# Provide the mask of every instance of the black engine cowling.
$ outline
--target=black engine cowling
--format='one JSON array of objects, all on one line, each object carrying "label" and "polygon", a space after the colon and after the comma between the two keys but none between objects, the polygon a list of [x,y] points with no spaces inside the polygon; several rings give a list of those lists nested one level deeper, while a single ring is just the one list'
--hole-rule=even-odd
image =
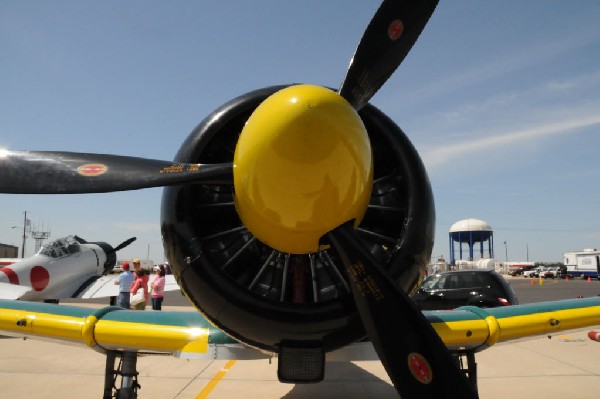
[{"label": "black engine cowling", "polygon": [[[235,210],[233,185],[195,185],[165,187],[162,204],[162,233],[167,256],[184,292],[197,308],[218,327],[236,339],[266,351],[277,352],[281,341],[316,342],[327,351],[332,350],[364,338],[366,334],[352,299],[345,275],[335,247],[324,241],[319,252],[302,255],[281,253],[260,242],[243,225]],[[374,185],[369,206],[359,229],[363,242],[403,290],[412,292],[424,275],[432,248],[435,217],[430,184],[420,158],[410,142],[398,126],[375,107],[367,104],[359,113],[368,132],[374,155]],[[270,95],[285,86],[274,86],[247,93],[220,107],[197,126],[180,148],[174,161],[190,163],[219,163],[232,161],[237,140],[246,120],[257,106]]]}]

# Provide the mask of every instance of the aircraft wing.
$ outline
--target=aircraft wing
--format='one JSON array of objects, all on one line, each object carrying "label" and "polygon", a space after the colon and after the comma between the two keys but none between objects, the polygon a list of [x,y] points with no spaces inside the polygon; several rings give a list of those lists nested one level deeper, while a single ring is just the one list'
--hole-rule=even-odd
[{"label": "aircraft wing", "polygon": [[173,311],[132,311],[113,306],[98,308],[89,308],[32,302],[0,300],[0,333],[9,336],[36,338],[86,346],[101,352],[114,351],[125,351],[142,353],[167,354],[186,359],[251,359],[266,358],[270,356],[237,342],[213,326],[196,311],[185,312]]},{"label": "aircraft wing", "polygon": [[113,274],[101,276],[94,281],[76,295],[77,298],[91,299],[92,298],[101,298],[114,296],[118,296],[119,292],[119,286],[114,284],[114,282],[118,275]]},{"label": "aircraft wing", "polygon": [[[111,274],[109,275],[101,276],[84,289],[80,291],[76,297],[85,299],[100,298],[115,296],[118,296],[119,290],[119,286],[114,284],[115,279],[118,277],[118,274]],[[165,284],[164,291],[176,291],[181,289],[175,279],[174,275],[165,275]],[[149,291],[152,278],[151,278],[148,284]]]},{"label": "aircraft wing", "polygon": [[448,311],[431,311],[423,312],[436,331],[442,338],[449,350],[463,349],[477,351],[485,349],[497,343],[533,336],[554,334],[562,331],[576,329],[591,326],[600,325],[600,297],[592,297],[566,300],[543,302],[483,309],[475,306],[466,306]]},{"label": "aircraft wing", "polygon": [[[88,346],[103,352],[110,350],[144,353],[167,353],[177,357],[190,358],[252,359],[272,356],[241,344],[214,327],[196,311],[183,312],[175,311],[130,311],[117,307],[89,308],[19,301],[0,300],[0,332],[5,335],[49,339]],[[463,350],[480,351],[498,343],[531,336],[552,334],[567,330],[600,325],[600,297],[587,298],[484,309],[473,307],[463,307],[453,310],[423,312],[450,350]],[[372,359],[372,351],[349,351],[356,356],[352,360],[366,360],[359,355],[369,353],[368,359]]]},{"label": "aircraft wing", "polygon": [[21,298],[25,294],[33,290],[30,287],[7,283],[3,282],[0,282],[0,299],[13,300]]}]

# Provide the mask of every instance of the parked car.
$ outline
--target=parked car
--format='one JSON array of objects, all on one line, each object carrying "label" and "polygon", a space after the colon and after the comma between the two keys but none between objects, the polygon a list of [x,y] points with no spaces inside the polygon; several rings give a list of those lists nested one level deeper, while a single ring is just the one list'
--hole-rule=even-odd
[{"label": "parked car", "polygon": [[492,270],[464,270],[435,274],[424,279],[418,290],[411,298],[421,310],[434,310],[451,309],[467,305],[483,307],[493,307],[518,304],[517,298],[508,282],[499,274]]},{"label": "parked car", "polygon": [[556,274],[556,278],[564,279],[566,278],[568,274],[567,271],[567,267],[563,265],[559,266]]},{"label": "parked car", "polygon": [[540,273],[542,273],[546,271],[546,268],[542,266],[539,266],[535,268],[524,272],[523,273],[523,277],[527,278],[528,277],[534,278],[540,276]]},{"label": "parked car", "polygon": [[540,274],[541,277],[547,279],[547,278],[551,278],[554,279],[558,277],[559,268],[558,266],[554,266],[546,269],[546,271]]},{"label": "parked car", "polygon": [[542,277],[542,275],[549,269],[546,267],[542,267],[538,268],[535,268],[533,274],[529,277],[533,277],[537,278]]},{"label": "parked car", "polygon": [[530,270],[535,267],[532,265],[529,265],[525,266],[517,267],[509,271],[511,272],[507,273],[512,276],[516,276],[521,275],[526,271]]}]

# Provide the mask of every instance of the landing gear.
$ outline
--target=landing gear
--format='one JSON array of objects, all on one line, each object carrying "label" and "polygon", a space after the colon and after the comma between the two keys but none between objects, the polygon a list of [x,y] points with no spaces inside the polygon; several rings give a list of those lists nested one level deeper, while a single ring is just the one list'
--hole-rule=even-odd
[{"label": "landing gear", "polygon": [[[137,390],[142,387],[137,382],[138,373],[136,369],[137,359],[137,352],[126,352],[108,351],[106,354],[105,378],[103,399],[137,399]],[[115,361],[118,355],[120,358],[117,368],[115,370]],[[120,386],[121,387],[117,388],[119,375],[121,377]]]},{"label": "landing gear", "polygon": [[465,375],[469,383],[472,387],[478,398],[477,375],[477,365],[475,359],[475,352],[468,350],[460,350],[462,351],[453,352],[452,355],[455,359],[459,368]]}]

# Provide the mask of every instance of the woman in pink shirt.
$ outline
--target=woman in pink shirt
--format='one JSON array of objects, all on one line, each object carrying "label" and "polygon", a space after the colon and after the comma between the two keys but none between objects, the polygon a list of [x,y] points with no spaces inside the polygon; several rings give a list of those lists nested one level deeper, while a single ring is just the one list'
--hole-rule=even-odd
[{"label": "woman in pink shirt", "polygon": [[152,310],[161,310],[164,296],[165,278],[165,269],[163,265],[154,267],[155,274],[155,278],[151,284],[152,292]]},{"label": "woman in pink shirt", "polygon": [[143,289],[144,301],[137,304],[132,304],[131,306],[133,310],[145,310],[146,302],[147,304],[149,294],[147,284],[148,283],[144,282],[148,280],[144,278],[144,273],[141,269],[135,271],[135,279],[131,286],[130,292],[132,296],[136,294],[139,289]]}]

